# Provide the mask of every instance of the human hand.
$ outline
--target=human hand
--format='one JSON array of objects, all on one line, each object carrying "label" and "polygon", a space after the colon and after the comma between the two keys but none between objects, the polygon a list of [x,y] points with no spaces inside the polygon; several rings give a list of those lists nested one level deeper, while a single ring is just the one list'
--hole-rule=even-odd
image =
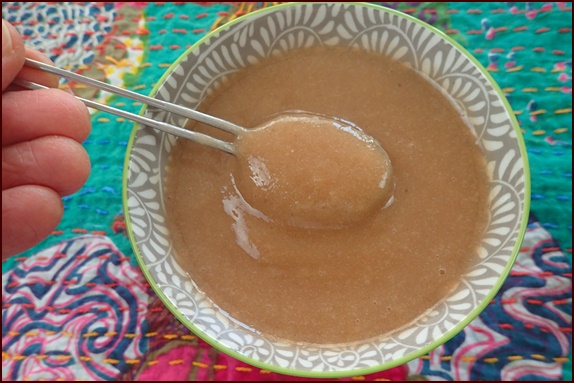
[{"label": "human hand", "polygon": [[2,261],[37,244],[55,229],[63,214],[61,197],[77,191],[85,182],[90,172],[90,163],[88,155],[80,143],[88,137],[91,127],[89,113],[83,103],[70,94],[59,89],[37,90],[21,90],[11,84],[16,76],[52,88],[58,88],[58,78],[23,66],[25,56],[54,65],[48,58],[36,51],[24,47],[22,39],[14,27],[2,19]]}]

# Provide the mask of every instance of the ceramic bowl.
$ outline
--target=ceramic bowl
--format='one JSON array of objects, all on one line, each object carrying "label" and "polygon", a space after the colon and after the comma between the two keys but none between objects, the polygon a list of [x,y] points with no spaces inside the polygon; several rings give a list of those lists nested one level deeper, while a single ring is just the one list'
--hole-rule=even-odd
[{"label": "ceramic bowl", "polygon": [[[293,3],[268,8],[234,20],[208,35],[188,50],[170,67],[152,92],[152,97],[195,108],[210,91],[232,73],[275,53],[310,45],[352,46],[386,55],[405,63],[426,76],[459,104],[465,110],[478,144],[485,153],[490,177],[490,222],[474,263],[453,293],[406,327],[378,338],[351,344],[302,345],[287,341],[275,341],[239,326],[222,314],[199,291],[175,260],[165,220],[163,184],[167,160],[176,138],[141,126],[134,129],[127,151],[123,190],[126,221],[134,252],[145,275],[156,293],[175,316],[196,334],[218,349],[238,359],[267,370],[299,376],[330,378],[370,373],[394,367],[429,352],[459,332],[484,309],[502,285],[517,255],[526,227],[529,204],[529,176],[525,148],[517,122],[499,87],[475,58],[449,37],[419,20],[399,12],[368,4],[349,3]],[[174,124],[182,124],[182,120],[167,113],[149,109],[141,111],[150,117]]]}]

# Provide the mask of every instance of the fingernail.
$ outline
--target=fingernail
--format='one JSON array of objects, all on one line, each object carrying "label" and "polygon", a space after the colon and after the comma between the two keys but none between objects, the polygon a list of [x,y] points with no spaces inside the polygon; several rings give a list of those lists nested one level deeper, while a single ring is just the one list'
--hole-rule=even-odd
[{"label": "fingernail", "polygon": [[11,37],[10,30],[8,27],[6,20],[2,20],[2,56],[4,57],[11,54],[13,50]]}]

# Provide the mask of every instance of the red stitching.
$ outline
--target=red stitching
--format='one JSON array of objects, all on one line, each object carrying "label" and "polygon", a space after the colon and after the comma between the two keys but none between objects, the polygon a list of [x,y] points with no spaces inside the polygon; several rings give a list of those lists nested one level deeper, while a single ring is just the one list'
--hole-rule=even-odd
[{"label": "red stitching", "polygon": [[560,251],[560,248],[558,247],[551,247],[547,248],[543,248],[542,251],[544,253],[556,251]]}]

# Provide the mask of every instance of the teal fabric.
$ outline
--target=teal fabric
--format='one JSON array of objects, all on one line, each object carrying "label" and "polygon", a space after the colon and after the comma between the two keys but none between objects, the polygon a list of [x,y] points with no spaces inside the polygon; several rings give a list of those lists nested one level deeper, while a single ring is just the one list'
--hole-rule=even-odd
[{"label": "teal fabric", "polygon": [[[513,109],[518,113],[517,118],[523,129],[531,168],[532,184],[532,210],[540,220],[543,226],[555,236],[564,248],[572,248],[572,177],[572,120],[571,65],[560,71],[561,64],[572,60],[572,10],[564,11],[552,3],[544,3],[553,6],[547,12],[540,11],[541,4],[532,5],[538,12],[531,21],[524,12],[529,8],[524,4],[513,4],[520,13],[513,14],[505,3],[453,4],[448,9],[459,11],[451,16],[452,28],[459,30],[465,37],[465,46],[486,67],[497,61],[497,68],[491,72],[500,87],[507,90],[506,94]],[[495,33],[492,39],[487,39],[486,34],[489,28],[506,29]],[[531,120],[530,112],[542,110],[546,112],[536,116],[536,121]],[[510,61],[515,61],[514,67],[504,68]],[[561,81],[561,77],[571,76],[569,81]],[[565,114],[555,112],[569,109]],[[485,29],[482,33],[468,33]],[[560,134],[554,131],[565,128]],[[568,3],[564,8],[572,8]],[[532,103],[538,105],[532,109]],[[472,13],[468,10],[481,11]],[[515,57],[509,58],[509,53]],[[539,72],[536,68],[544,69]]]}]

